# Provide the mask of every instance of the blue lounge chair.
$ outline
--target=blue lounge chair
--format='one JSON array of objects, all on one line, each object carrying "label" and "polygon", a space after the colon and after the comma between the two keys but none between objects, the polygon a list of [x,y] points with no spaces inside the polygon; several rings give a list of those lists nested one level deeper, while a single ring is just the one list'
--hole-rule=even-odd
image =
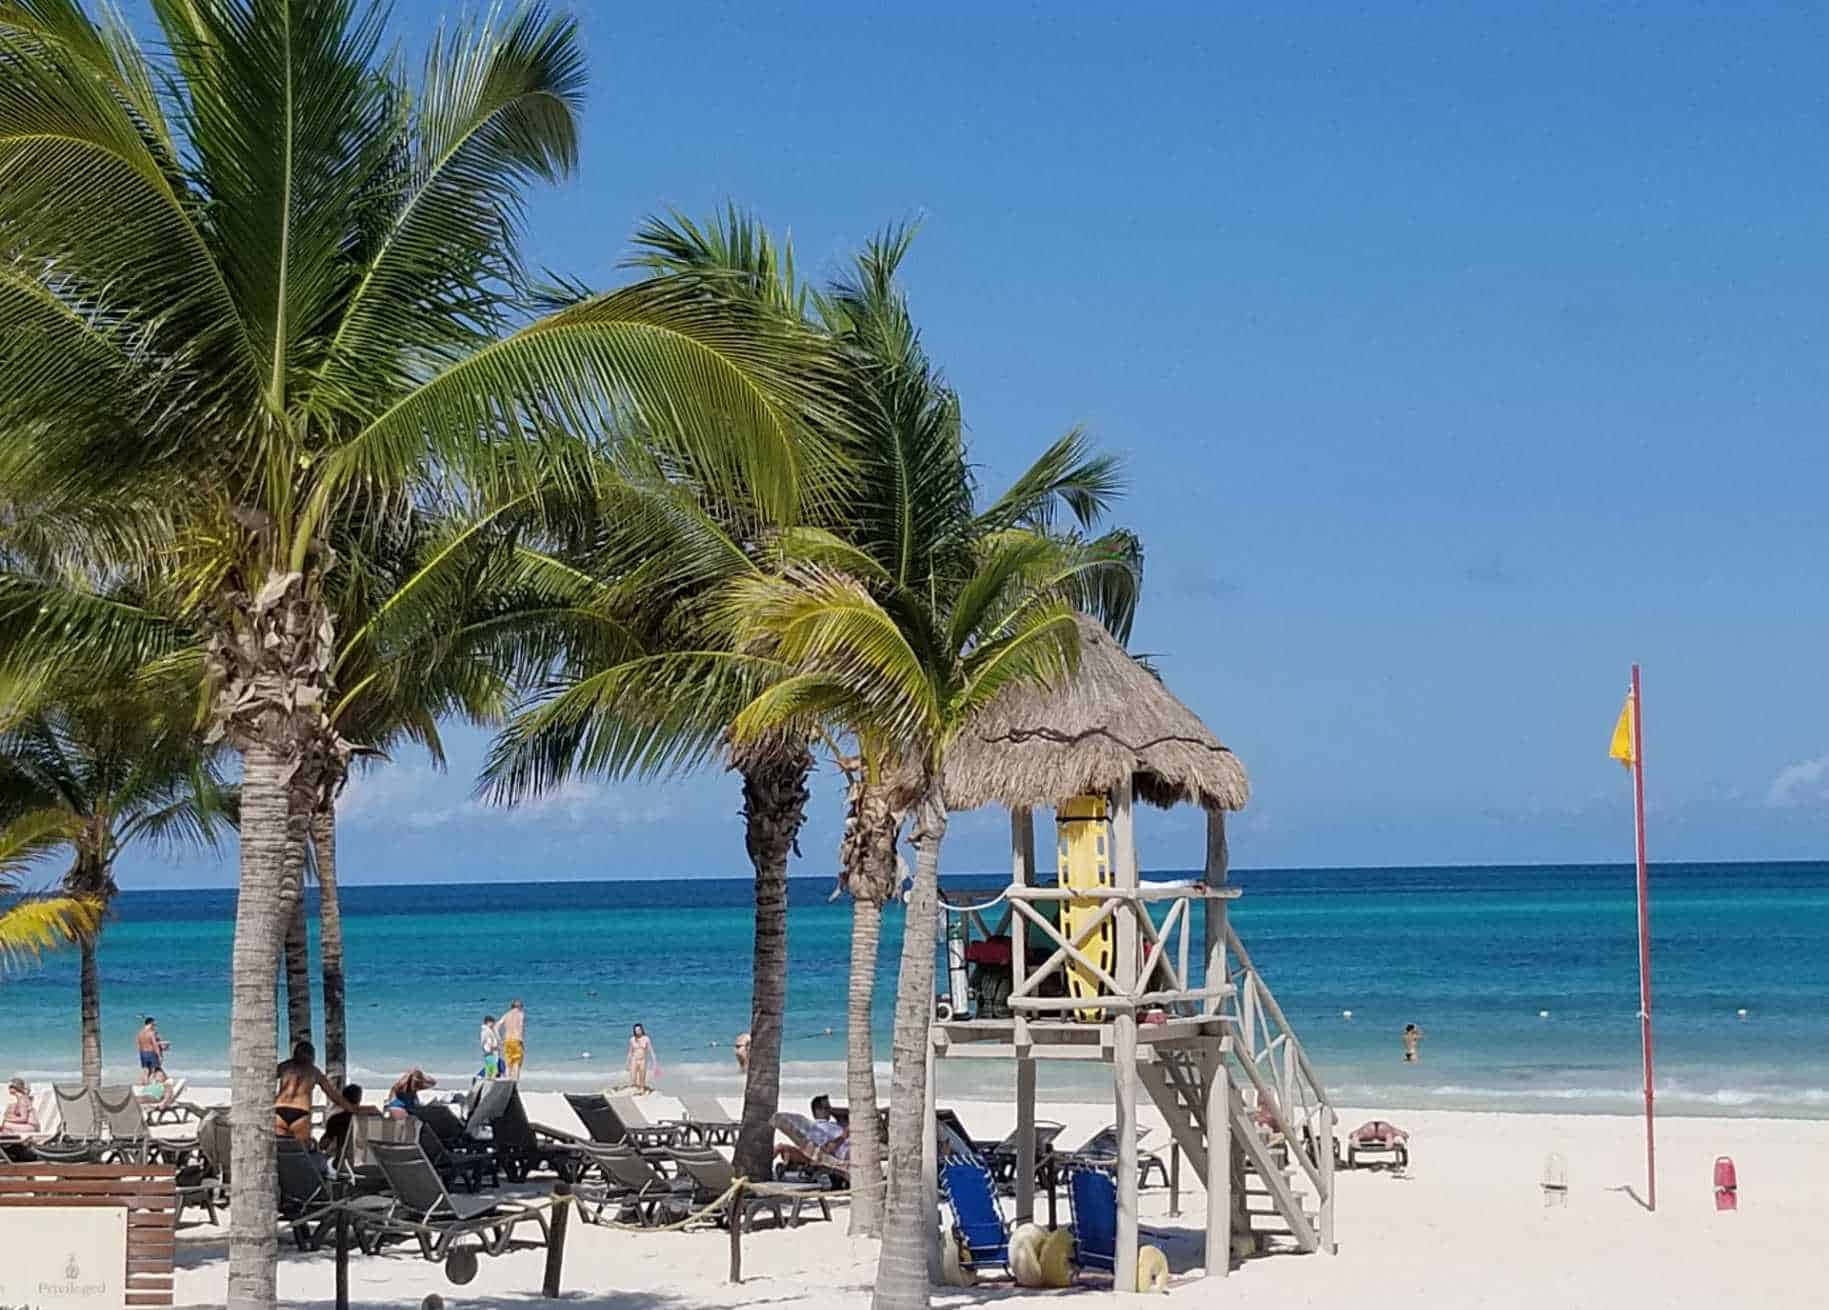
[{"label": "blue lounge chair", "polygon": [[1081,1268],[1113,1273],[1115,1269],[1117,1210],[1116,1184],[1112,1176],[1098,1168],[1084,1167],[1072,1170],[1069,1178],[1076,1249],[1076,1262]]},{"label": "blue lounge chair", "polygon": [[943,1198],[952,1210],[954,1219],[952,1234],[960,1249],[962,1265],[977,1270],[999,1266],[1007,1271],[1009,1264],[1008,1229],[1000,1210],[991,1173],[981,1164],[965,1161],[950,1161],[942,1168],[940,1180]]}]

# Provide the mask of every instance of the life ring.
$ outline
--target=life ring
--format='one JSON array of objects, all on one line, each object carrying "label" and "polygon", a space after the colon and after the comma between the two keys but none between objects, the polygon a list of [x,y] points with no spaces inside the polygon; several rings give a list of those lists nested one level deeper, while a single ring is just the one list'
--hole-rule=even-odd
[{"label": "life ring", "polygon": [[1073,1235],[1069,1229],[1061,1228],[1048,1233],[1040,1253],[1041,1272],[1044,1286],[1058,1288],[1068,1287],[1073,1283],[1076,1272],[1073,1259],[1075,1248]]},{"label": "life ring", "polygon": [[972,1268],[966,1264],[958,1241],[952,1233],[943,1231],[940,1235],[942,1278],[947,1285],[964,1288],[976,1285],[976,1275]]},{"label": "life ring", "polygon": [[1010,1259],[1009,1264],[1011,1273],[1018,1286],[1026,1288],[1041,1288],[1047,1286],[1042,1261],[1042,1250],[1049,1234],[1046,1229],[1034,1223],[1024,1223],[1016,1227],[1010,1235],[1008,1246]]},{"label": "life ring", "polygon": [[1167,1258],[1161,1249],[1144,1244],[1138,1248],[1137,1271],[1137,1292],[1166,1292],[1169,1287],[1170,1270]]}]

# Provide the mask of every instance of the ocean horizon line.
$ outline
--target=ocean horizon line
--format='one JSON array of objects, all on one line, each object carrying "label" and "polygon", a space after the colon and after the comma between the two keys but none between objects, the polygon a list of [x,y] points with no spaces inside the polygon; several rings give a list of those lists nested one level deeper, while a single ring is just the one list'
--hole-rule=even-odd
[{"label": "ocean horizon line", "polygon": [[[1282,865],[1234,865],[1228,876],[1259,874],[1325,875],[1394,872],[1484,872],[1549,871],[1558,873],[1633,870],[1631,858],[1599,861],[1541,862],[1537,861]],[[606,885],[677,882],[750,883],[753,874],[662,873],[634,873],[617,877],[501,878],[375,880],[339,875],[339,888],[400,889],[427,886],[545,887],[561,883],[569,885]],[[1818,869],[1829,857],[1811,859],[1655,859],[1648,861],[1648,869],[1704,870],[1755,866],[1766,869]],[[239,884],[234,880],[197,884],[126,885],[120,891],[127,893],[202,892],[232,890]],[[1139,870],[1142,877],[1187,876],[1203,872],[1198,868],[1157,867]],[[1000,869],[941,871],[942,880],[1001,876]],[[788,883],[836,883],[836,874],[802,874],[789,875]],[[307,883],[307,892],[315,888],[315,883]]]}]

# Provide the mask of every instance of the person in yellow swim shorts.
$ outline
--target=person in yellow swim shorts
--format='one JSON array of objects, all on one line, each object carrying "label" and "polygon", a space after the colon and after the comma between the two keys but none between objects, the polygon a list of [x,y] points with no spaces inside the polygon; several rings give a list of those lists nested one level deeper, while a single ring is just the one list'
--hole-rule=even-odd
[{"label": "person in yellow swim shorts", "polygon": [[519,1081],[525,1052],[525,1011],[521,999],[514,999],[497,1027],[501,1037],[507,1079]]}]

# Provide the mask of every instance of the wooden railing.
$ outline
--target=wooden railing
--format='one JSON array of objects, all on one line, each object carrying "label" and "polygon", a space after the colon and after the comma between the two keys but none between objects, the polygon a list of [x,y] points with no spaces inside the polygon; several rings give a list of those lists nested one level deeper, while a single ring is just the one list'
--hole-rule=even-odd
[{"label": "wooden railing", "polygon": [[[1008,1005],[1019,1018],[1083,1011],[1131,1012],[1159,1008],[1179,1016],[1206,1012],[1230,990],[1225,980],[1195,987],[1191,970],[1193,904],[1211,899],[1228,899],[1237,893],[1196,883],[1154,884],[1125,888],[1010,887],[1006,893],[1012,912],[1012,987]],[[1037,906],[1077,900],[1102,902],[1091,918],[1074,929],[1072,938]],[[1115,928],[1116,946],[1109,969],[1090,956],[1085,948],[1108,922]],[[1073,975],[1093,981],[1096,991],[1043,996],[1044,985],[1055,975]],[[1028,968],[1027,943],[1032,932],[1053,951],[1034,971]],[[1170,902],[1159,925],[1148,909],[1153,903]]]},{"label": "wooden railing", "polygon": [[1228,921],[1225,928],[1226,975],[1234,990],[1221,1005],[1224,1016],[1237,1027],[1230,1048],[1233,1068],[1244,1077],[1238,1084],[1255,1088],[1258,1114],[1285,1137],[1290,1157],[1299,1162],[1320,1203],[1320,1244],[1330,1252],[1333,1248],[1333,1144],[1336,1125],[1334,1108],[1291,1025]]}]

